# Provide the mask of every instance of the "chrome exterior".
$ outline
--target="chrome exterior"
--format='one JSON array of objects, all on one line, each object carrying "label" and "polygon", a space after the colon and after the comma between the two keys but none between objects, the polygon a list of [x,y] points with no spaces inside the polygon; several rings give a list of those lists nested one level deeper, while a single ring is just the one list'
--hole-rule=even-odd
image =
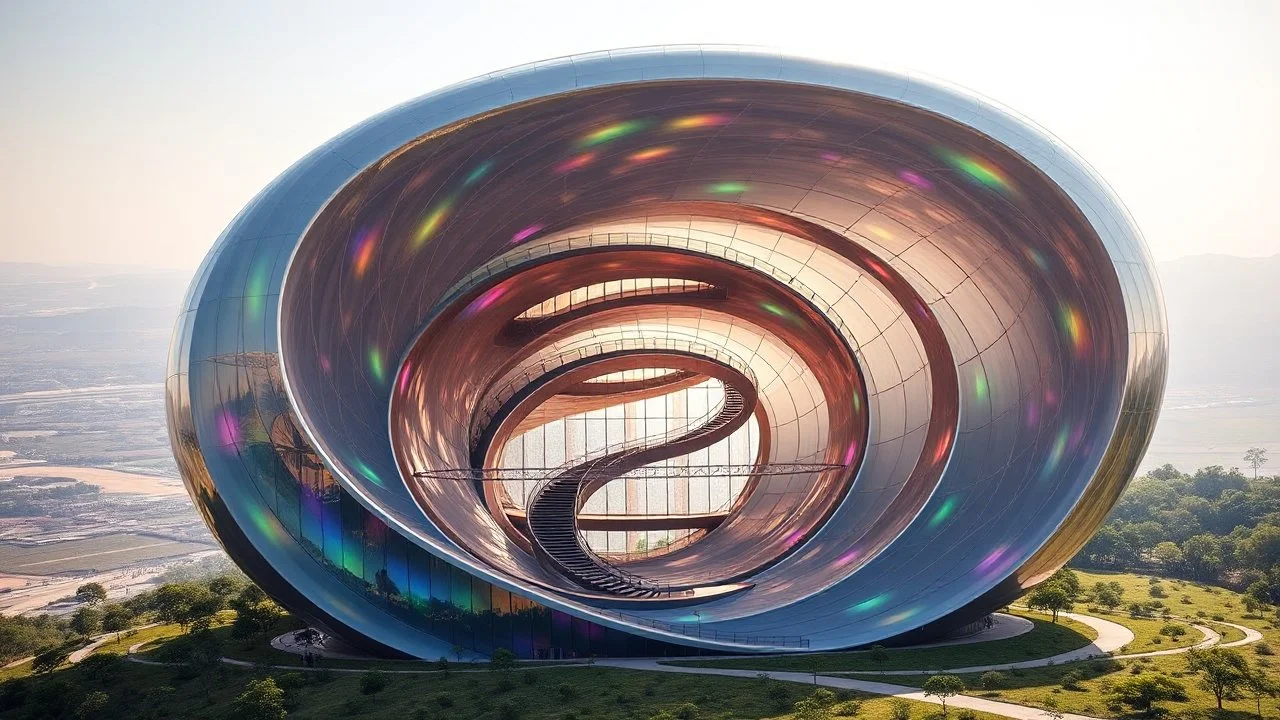
[{"label": "chrome exterior", "polygon": [[[197,273],[174,331],[166,383],[171,440],[189,492],[228,553],[283,604],[346,639],[376,652],[436,659],[460,645],[480,657],[504,646],[525,657],[838,649],[947,629],[991,610],[1064,564],[1092,535],[1133,475],[1151,437],[1164,389],[1168,334],[1152,261],[1132,217],[1097,174],[1052,135],[985,99],[931,79],[728,47],[681,46],[593,53],[516,67],[446,88],[373,116],[305,156],[262,191],[224,230]],[[666,265],[739,290],[724,306],[634,303],[567,323],[537,351],[540,363],[622,349],[716,347],[732,361],[744,332],[805,368],[796,378],[757,378],[773,463],[844,462],[846,470],[761,479],[791,522],[770,523],[758,490],[706,538],[634,569],[679,580],[746,583],[692,604],[610,606],[546,569],[472,486],[413,478],[415,470],[468,466],[489,416],[522,381],[522,358],[501,349],[490,305],[517,312],[593,279],[583,253],[641,258],[653,249],[649,278]],[[772,287],[799,320],[790,324],[750,314],[751,283]],[[669,328],[646,347],[609,328],[648,321]],[[725,565],[731,546],[758,554],[740,568]],[[538,267],[546,272],[532,289],[518,279]],[[844,460],[831,438],[854,439]]]}]

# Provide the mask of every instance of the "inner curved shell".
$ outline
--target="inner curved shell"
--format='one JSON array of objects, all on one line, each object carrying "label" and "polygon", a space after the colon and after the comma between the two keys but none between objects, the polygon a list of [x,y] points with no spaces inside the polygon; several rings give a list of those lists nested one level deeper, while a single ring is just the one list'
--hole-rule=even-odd
[{"label": "inner curved shell", "polygon": [[[583,596],[598,594],[541,559],[502,475],[514,437],[567,418],[597,380],[619,399],[651,390],[617,370],[564,387],[533,407],[518,408],[523,391],[575,362],[634,350],[658,354],[642,370],[669,370],[673,386],[711,377],[670,360],[690,355],[721,363],[752,380],[757,450],[725,515],[666,552],[607,560],[648,581],[679,587],[746,581],[755,585],[720,616],[727,619],[809,597],[857,572],[903,534],[934,496],[943,507],[901,551],[921,553],[957,509],[993,496],[1026,506],[1013,524],[997,511],[984,512],[982,525],[1028,553],[1061,510],[1076,502],[1104,445],[1084,420],[1111,417],[1117,404],[1125,324],[1107,254],[1075,206],[1033,166],[965,126],[890,101],[819,88],[754,81],[684,81],[635,84],[573,93],[504,108],[425,136],[362,173],[317,218],[294,259],[282,313],[283,355],[300,415],[330,463],[394,519],[424,513],[431,523],[420,536],[454,545],[504,575]],[[996,575],[952,576],[983,562],[982,548],[959,541],[942,545],[952,556],[946,581],[987,589]],[[763,468],[794,463],[829,467],[774,475]],[[956,455],[976,476],[942,472]],[[1062,480],[1050,487],[1027,482],[1048,472]],[[923,571],[912,582],[935,588]]]}]

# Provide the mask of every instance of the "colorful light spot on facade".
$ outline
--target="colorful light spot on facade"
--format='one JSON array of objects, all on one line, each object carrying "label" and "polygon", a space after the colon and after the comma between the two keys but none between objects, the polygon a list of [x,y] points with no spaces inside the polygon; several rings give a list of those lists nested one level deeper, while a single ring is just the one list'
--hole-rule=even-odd
[{"label": "colorful light spot on facade", "polygon": [[1048,272],[1050,268],[1047,260],[1043,254],[1037,249],[1029,247],[1023,247],[1023,254],[1042,271]]},{"label": "colorful light spot on facade", "polygon": [[1053,474],[1058,468],[1066,453],[1070,430],[1070,427],[1061,427],[1055,436],[1054,442],[1042,468],[1039,478],[1043,481]]},{"label": "colorful light spot on facade", "polygon": [[578,143],[580,147],[591,147],[606,143],[635,133],[647,127],[649,122],[645,120],[629,120],[612,124],[589,133],[581,138]]},{"label": "colorful light spot on facade", "polygon": [[452,199],[445,199],[432,209],[423,220],[413,238],[413,248],[417,249],[437,232],[448,216],[452,205]]},{"label": "colorful light spot on facade", "polygon": [[369,465],[362,460],[358,458],[352,461],[352,465],[359,471],[362,476],[380,486],[382,485],[382,480],[378,473],[372,469]]},{"label": "colorful light spot on facade", "polygon": [[858,448],[858,442],[853,442],[847,449],[844,458],[844,463],[846,466],[851,464],[857,456]]},{"label": "colorful light spot on facade", "polygon": [[844,566],[856,561],[861,555],[860,549],[855,548],[847,551],[838,558],[836,562],[837,566]]},{"label": "colorful light spot on facade", "polygon": [[987,555],[979,564],[976,569],[980,573],[987,573],[997,567],[1007,551],[1007,546],[1000,546]]},{"label": "colorful light spot on facade", "polygon": [[516,244],[524,241],[530,238],[543,229],[544,226],[540,224],[535,224],[526,227],[514,234],[511,240],[511,244]]},{"label": "colorful light spot on facade", "polygon": [[1088,352],[1089,346],[1089,338],[1083,314],[1073,306],[1064,303],[1059,306],[1059,318],[1063,331],[1067,336],[1077,354],[1082,355]]},{"label": "colorful light spot on facade", "polygon": [[708,113],[681,117],[670,120],[667,124],[667,128],[673,130],[685,130],[728,125],[733,119],[732,115],[721,113]]},{"label": "colorful light spot on facade", "polygon": [[327,354],[322,353],[319,357],[320,364],[322,369],[325,373],[330,373],[332,370],[332,364]]},{"label": "colorful light spot on facade", "polygon": [[478,313],[486,309],[491,306],[507,292],[507,286],[503,285],[498,285],[484,292],[465,309],[462,314],[469,317]]},{"label": "colorful light spot on facade", "polygon": [[242,438],[240,427],[235,415],[228,409],[218,410],[215,416],[215,425],[217,429],[220,443],[224,446],[230,447],[237,445],[241,442]]},{"label": "colorful light spot on facade", "polygon": [[882,625],[888,625],[895,624],[906,621],[912,617],[918,612],[919,608],[909,608],[887,616],[879,622]]},{"label": "colorful light spot on facade", "polygon": [[577,170],[587,166],[595,159],[596,155],[594,152],[586,152],[577,155],[555,166],[555,171],[560,174],[563,174]]},{"label": "colorful light spot on facade", "polygon": [[748,185],[743,182],[728,181],[711,184],[706,187],[707,191],[716,194],[736,194],[744,192],[748,189]]},{"label": "colorful light spot on facade", "polygon": [[953,435],[953,429],[947,428],[939,440],[932,457],[932,463],[936,465],[945,459],[950,448]]},{"label": "colorful light spot on facade", "polygon": [[879,239],[884,240],[893,239],[893,233],[885,228],[878,225],[871,224],[864,227],[873,236]]},{"label": "colorful light spot on facade", "polygon": [[370,265],[381,236],[381,228],[376,226],[372,228],[367,228],[358,233],[354,239],[351,249],[353,273],[357,279],[363,278]]},{"label": "colorful light spot on facade", "polygon": [[269,541],[278,545],[287,540],[287,535],[276,517],[264,507],[251,505],[248,509],[252,523],[257,530],[267,537]]},{"label": "colorful light spot on facade", "polygon": [[1013,187],[1008,177],[998,168],[987,161],[962,153],[943,148],[936,151],[950,166],[959,171],[968,179],[986,187],[1006,193],[1013,193]]},{"label": "colorful light spot on facade", "polygon": [[769,313],[781,317],[787,317],[788,315],[787,311],[782,307],[776,304],[769,302],[763,302],[759,305]]},{"label": "colorful light spot on facade", "polygon": [[852,606],[849,611],[858,614],[869,612],[884,605],[891,597],[891,593],[882,593]]},{"label": "colorful light spot on facade", "polygon": [[407,387],[409,379],[412,373],[412,362],[408,362],[401,368],[398,386],[401,393],[405,391]]},{"label": "colorful light spot on facade", "polygon": [[989,391],[988,380],[984,369],[979,366],[974,379],[974,394],[977,401],[986,402],[989,396]]},{"label": "colorful light spot on facade", "polygon": [[657,159],[671,154],[676,149],[672,146],[656,146],[631,153],[627,156],[627,160],[634,163],[642,163]]},{"label": "colorful light spot on facade", "polygon": [[959,503],[959,496],[953,494],[946,498],[934,513],[928,522],[928,527],[932,529],[936,528],[946,521],[954,512]]},{"label": "colorful light spot on facade", "polygon": [[841,160],[842,156],[835,152],[827,151],[820,154],[820,158],[826,161],[831,162],[837,162]]},{"label": "colorful light spot on facade", "polygon": [[901,180],[918,189],[924,190],[928,190],[934,187],[933,183],[923,176],[913,171],[904,169],[898,172],[898,176]]},{"label": "colorful light spot on facade", "polygon": [[384,362],[383,354],[380,348],[375,346],[368,349],[367,359],[370,372],[374,379],[380,384],[386,381],[386,370]]},{"label": "colorful light spot on facade", "polygon": [[463,186],[467,187],[477,182],[490,172],[494,165],[494,162],[491,158],[478,164],[464,179]]}]

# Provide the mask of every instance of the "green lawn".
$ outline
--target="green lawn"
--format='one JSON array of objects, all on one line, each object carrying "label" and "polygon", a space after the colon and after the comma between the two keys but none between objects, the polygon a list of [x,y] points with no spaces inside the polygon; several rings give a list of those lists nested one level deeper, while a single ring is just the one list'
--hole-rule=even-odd
[{"label": "green lawn", "polygon": [[[1046,667],[1001,672],[1005,679],[998,691],[981,691],[979,673],[959,676],[971,689],[968,694],[1043,708],[1046,700],[1052,697],[1062,711],[1111,718],[1136,718],[1142,716],[1109,703],[1107,691],[1113,683],[1135,674],[1164,675],[1184,684],[1189,700],[1160,702],[1158,707],[1182,720],[1244,720],[1257,717],[1257,703],[1249,696],[1225,701],[1223,714],[1217,715],[1214,696],[1199,686],[1197,676],[1188,671],[1185,653],[1177,655],[1124,660],[1099,659]],[[1247,616],[1239,595],[1229,590],[1165,578],[1160,583],[1169,597],[1162,599],[1173,613],[1221,632],[1224,643],[1243,638],[1243,632],[1209,621],[1214,616],[1262,631],[1266,645],[1280,647],[1280,632],[1270,623],[1274,615],[1268,610],[1262,618]],[[1124,612],[1098,615],[1133,628],[1137,639],[1120,653],[1151,651],[1176,647],[1167,637],[1158,645],[1151,642],[1163,621],[1131,618]],[[1124,603],[1149,600],[1150,577],[1131,574],[1078,573],[1084,588],[1091,588],[1098,580],[1119,582],[1125,589]],[[1258,653],[1258,645],[1238,648],[1250,662],[1261,667],[1272,681],[1280,684],[1280,661],[1273,668],[1270,656]],[[927,675],[886,677],[874,674],[849,674],[854,677],[917,687],[927,679]],[[1264,717],[1280,717],[1280,700],[1266,697],[1261,704]],[[1063,677],[1070,672],[1079,678],[1078,690],[1062,688]],[[1183,647],[1200,641],[1201,633],[1193,630],[1177,643]]]},{"label": "green lawn", "polygon": [[743,669],[809,672],[816,670],[823,673],[849,671],[907,670],[921,668],[945,669],[985,664],[1009,663],[1048,657],[1087,646],[1096,638],[1096,633],[1086,625],[1061,616],[1056,624],[1039,615],[1016,612],[1014,614],[1031,620],[1036,626],[1033,630],[1020,636],[1003,640],[932,648],[888,650],[888,661],[878,664],[870,659],[866,651],[719,660],[676,661],[671,664]]},{"label": "green lawn", "polygon": [[[252,669],[224,666],[193,676],[179,668],[146,666],[124,661],[111,668],[90,671],[77,665],[25,680],[25,702],[20,709],[0,705],[0,716],[8,717],[7,710],[14,710],[17,717],[72,717],[77,706],[90,691],[107,692],[112,713],[103,717],[210,719],[228,718],[228,708],[250,679],[267,674],[291,689],[290,719],[336,718],[534,720],[643,720],[665,710],[674,712],[687,702],[697,706],[697,717],[706,720],[721,718],[789,718],[793,704],[813,691],[809,686],[764,678],[732,678],[635,671],[593,666],[544,668],[512,672],[452,672],[445,675],[389,675],[387,687],[375,696],[362,695],[358,674],[284,671],[257,673]],[[867,720],[889,720],[891,699],[837,692],[840,701],[861,700],[858,717]],[[912,702],[912,717],[922,719],[938,714],[935,706]],[[979,714],[980,720],[993,720],[998,716]],[[8,691],[0,686],[0,704]]]}]

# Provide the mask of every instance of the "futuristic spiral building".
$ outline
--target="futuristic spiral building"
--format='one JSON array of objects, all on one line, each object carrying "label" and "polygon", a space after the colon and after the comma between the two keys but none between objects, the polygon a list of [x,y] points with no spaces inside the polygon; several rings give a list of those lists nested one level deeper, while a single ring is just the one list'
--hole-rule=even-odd
[{"label": "futuristic spiral building", "polygon": [[459,646],[481,656],[503,646],[527,657],[835,649],[943,632],[976,620],[1064,564],[1102,522],[1143,456],[1161,400],[1166,366],[1165,319],[1152,265],[1135,224],[1103,182],[1060,142],[1004,109],[932,80],[731,48],[676,47],[606,52],[517,67],[439,91],[372,117],[309,154],[260,193],[224,231],[196,277],[174,336],[167,387],[172,442],[192,497],[230,555],[281,603],[341,638],[375,652],[436,658]]}]

